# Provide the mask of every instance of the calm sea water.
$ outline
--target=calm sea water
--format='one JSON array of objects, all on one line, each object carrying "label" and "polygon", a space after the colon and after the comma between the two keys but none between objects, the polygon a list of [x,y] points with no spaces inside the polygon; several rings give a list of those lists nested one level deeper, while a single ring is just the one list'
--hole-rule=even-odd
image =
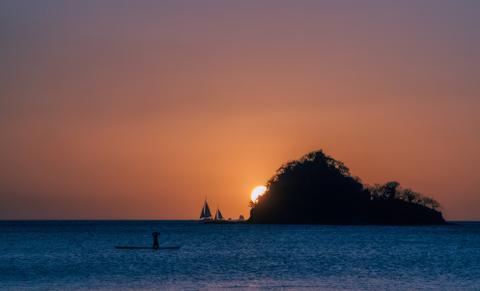
[{"label": "calm sea water", "polygon": [[[52,222],[4,222],[0,223],[0,289],[70,290],[75,289],[215,289],[226,288],[247,289],[383,289],[480,290],[480,223],[464,223],[453,226],[417,227],[351,226],[208,225],[185,221],[74,221]],[[181,245],[180,250],[116,250],[114,245],[151,245],[151,233],[154,229],[161,232],[161,245]]]}]

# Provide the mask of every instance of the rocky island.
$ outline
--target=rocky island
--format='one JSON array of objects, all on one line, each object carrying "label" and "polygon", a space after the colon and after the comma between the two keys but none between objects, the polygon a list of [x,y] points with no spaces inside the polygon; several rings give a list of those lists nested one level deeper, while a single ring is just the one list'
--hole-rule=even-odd
[{"label": "rocky island", "polygon": [[368,186],[363,184],[359,178],[351,175],[349,169],[341,162],[327,155],[321,150],[307,154],[298,160],[289,162],[280,167],[272,178],[267,182],[267,191],[255,201],[251,203],[250,223],[301,224],[323,224],[356,225],[374,224],[381,225],[430,225],[446,223],[440,211],[440,204],[433,199],[407,188],[402,188],[398,182],[393,181],[380,185]]}]

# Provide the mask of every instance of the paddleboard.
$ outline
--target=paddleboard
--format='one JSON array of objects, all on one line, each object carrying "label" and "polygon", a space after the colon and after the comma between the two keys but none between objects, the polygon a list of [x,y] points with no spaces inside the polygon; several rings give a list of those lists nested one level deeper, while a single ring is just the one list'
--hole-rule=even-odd
[{"label": "paddleboard", "polygon": [[179,249],[181,247],[179,246],[166,246],[160,247],[157,249],[155,249],[151,247],[133,246],[115,246],[116,249],[127,249],[131,250],[138,249],[142,249],[159,250],[175,249]]}]

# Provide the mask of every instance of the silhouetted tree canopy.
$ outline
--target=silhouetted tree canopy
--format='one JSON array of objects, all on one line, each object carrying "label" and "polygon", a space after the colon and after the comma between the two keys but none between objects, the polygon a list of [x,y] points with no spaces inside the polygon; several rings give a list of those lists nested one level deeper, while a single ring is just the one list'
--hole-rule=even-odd
[{"label": "silhouetted tree canopy", "polygon": [[424,196],[423,195],[408,188],[404,189],[399,185],[401,184],[395,181],[384,183],[386,184],[382,185],[377,184],[367,188],[371,196],[371,199],[382,200],[394,200],[394,199],[407,202],[407,203],[420,205],[431,209],[436,210],[440,209],[440,205],[437,201],[432,198]]},{"label": "silhouetted tree canopy", "polygon": [[281,166],[267,184],[267,192],[259,198],[257,202],[251,204],[251,215],[250,222],[257,223],[285,223],[358,224],[436,224],[445,222],[439,210],[439,204],[434,200],[408,189],[403,189],[398,182],[393,181],[384,184],[367,187],[362,184],[359,178],[352,176],[348,168],[341,162],[327,155],[321,150],[307,154],[298,160],[289,162]]}]

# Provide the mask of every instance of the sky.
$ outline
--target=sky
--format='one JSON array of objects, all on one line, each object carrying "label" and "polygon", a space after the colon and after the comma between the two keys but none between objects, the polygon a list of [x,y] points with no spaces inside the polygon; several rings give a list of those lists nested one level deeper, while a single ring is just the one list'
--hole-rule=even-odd
[{"label": "sky", "polygon": [[108,1],[19,1],[1,0],[0,5],[0,219],[197,219],[205,197],[213,209],[220,207],[225,217],[248,216],[250,192],[255,186],[264,184],[283,163],[319,149],[342,161],[366,184],[382,183],[393,180],[436,199],[442,204],[444,216],[450,220],[480,220],[480,6],[480,1],[301,1]]}]

